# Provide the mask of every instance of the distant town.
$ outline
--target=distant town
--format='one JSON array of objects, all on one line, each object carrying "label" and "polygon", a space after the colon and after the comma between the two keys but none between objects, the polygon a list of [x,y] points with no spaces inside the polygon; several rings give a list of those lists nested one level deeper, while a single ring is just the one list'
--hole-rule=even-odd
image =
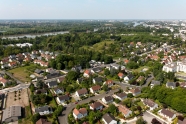
[{"label": "distant town", "polygon": [[0,20],[0,116],[2,124],[104,124],[186,124],[186,32],[186,20]]}]

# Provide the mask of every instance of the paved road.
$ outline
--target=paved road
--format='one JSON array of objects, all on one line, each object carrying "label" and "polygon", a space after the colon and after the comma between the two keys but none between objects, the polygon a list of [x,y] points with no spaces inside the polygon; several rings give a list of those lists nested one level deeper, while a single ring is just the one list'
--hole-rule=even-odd
[{"label": "paved road", "polygon": [[[71,112],[73,108],[75,108],[77,104],[74,104],[74,103],[68,106],[66,106],[66,109],[62,112],[62,116],[59,116],[58,119],[60,124],[68,124],[68,116],[70,112]],[[108,94],[104,93],[99,95],[97,95],[93,97],[91,97],[87,99],[80,101],[78,104],[82,104],[90,102],[92,100],[97,100],[102,98],[108,95],[109,97],[109,95],[113,95],[115,91],[116,92],[119,90],[117,89],[115,90],[109,91],[109,93]]]},{"label": "paved road", "polygon": [[0,90],[0,94],[1,93],[13,92],[21,89],[25,89],[29,87],[31,85],[29,84],[20,84],[14,87],[7,88]]}]

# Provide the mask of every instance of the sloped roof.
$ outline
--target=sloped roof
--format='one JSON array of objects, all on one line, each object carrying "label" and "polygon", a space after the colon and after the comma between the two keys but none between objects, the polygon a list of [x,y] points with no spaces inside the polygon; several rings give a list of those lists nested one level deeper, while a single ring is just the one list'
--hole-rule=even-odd
[{"label": "sloped roof", "polygon": [[107,113],[105,115],[104,114],[102,118],[109,124],[112,120],[116,120],[115,117]]}]

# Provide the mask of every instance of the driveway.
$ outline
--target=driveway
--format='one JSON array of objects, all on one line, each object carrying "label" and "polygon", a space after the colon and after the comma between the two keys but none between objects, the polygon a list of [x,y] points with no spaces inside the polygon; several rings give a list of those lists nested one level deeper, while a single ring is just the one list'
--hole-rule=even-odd
[{"label": "driveway", "polygon": [[160,122],[163,124],[164,122],[152,115],[147,112],[146,111],[143,115],[143,119],[147,121],[147,124],[151,124],[152,119],[155,118]]},{"label": "driveway", "polygon": [[[72,109],[76,107],[76,104],[72,104],[68,106],[67,105],[64,111],[62,112],[62,116],[59,116],[58,119],[59,123],[62,124],[68,124],[68,117],[69,113],[73,110]],[[79,102],[78,104],[84,104],[90,102],[92,100],[97,100],[102,98],[106,96],[107,95],[113,95],[115,91],[116,92],[119,90],[117,89],[115,90],[109,91],[109,93],[108,94],[104,93],[93,97],[90,97],[86,99]]]}]

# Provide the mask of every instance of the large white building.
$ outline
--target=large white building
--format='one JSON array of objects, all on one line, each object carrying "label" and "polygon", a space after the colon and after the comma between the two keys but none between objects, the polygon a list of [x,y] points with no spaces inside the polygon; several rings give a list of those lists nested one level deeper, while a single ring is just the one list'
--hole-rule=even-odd
[{"label": "large white building", "polygon": [[163,71],[168,72],[180,72],[181,71],[186,73],[186,62],[184,61],[180,62],[182,61],[177,61],[179,62],[174,62],[167,64],[163,66]]}]

